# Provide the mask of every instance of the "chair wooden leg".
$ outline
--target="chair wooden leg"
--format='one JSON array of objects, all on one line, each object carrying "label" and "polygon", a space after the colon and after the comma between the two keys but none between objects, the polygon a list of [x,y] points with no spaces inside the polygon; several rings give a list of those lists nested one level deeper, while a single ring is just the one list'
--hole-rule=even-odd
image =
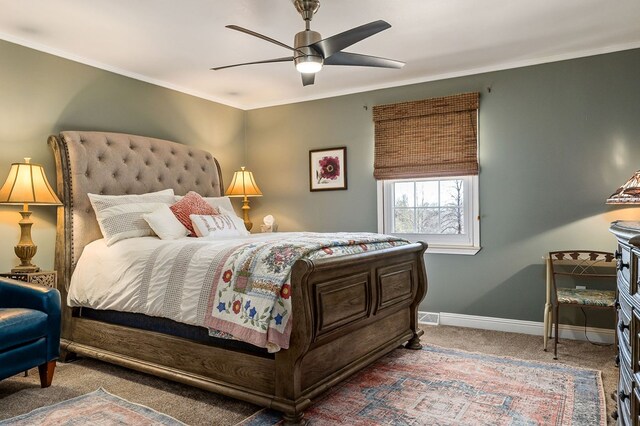
[{"label": "chair wooden leg", "polygon": [[550,324],[549,320],[550,316],[550,306],[547,302],[545,305],[543,316],[543,327],[544,331],[543,340],[543,350],[547,352],[547,348],[549,336]]},{"label": "chair wooden leg", "polygon": [[559,305],[556,305],[554,308],[555,331],[554,352],[554,359],[558,360],[557,359],[557,348],[559,337]]},{"label": "chair wooden leg", "polygon": [[54,360],[38,366],[40,380],[41,384],[41,388],[46,388],[50,386],[52,382],[53,377],[56,364],[56,361]]},{"label": "chair wooden leg", "polygon": [[549,340],[553,340],[554,339],[555,319],[555,307],[551,306],[549,312],[549,317],[548,336]]}]

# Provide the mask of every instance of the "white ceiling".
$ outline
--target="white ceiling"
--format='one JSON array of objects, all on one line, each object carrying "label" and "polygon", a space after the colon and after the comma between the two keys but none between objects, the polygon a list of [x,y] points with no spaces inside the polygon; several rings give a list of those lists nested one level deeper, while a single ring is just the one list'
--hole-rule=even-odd
[{"label": "white ceiling", "polygon": [[0,38],[98,67],[243,109],[249,109],[471,74],[640,47],[640,0],[323,0],[311,26],[325,38],[356,26],[379,19],[387,20],[393,27],[350,47],[347,51],[402,60],[408,64],[401,70],[352,67],[325,66],[316,77],[316,85],[304,87],[292,63],[254,65],[211,72],[210,67],[289,56],[288,50],[242,33],[223,28],[228,24],[236,24],[292,45],[295,33],[304,29],[303,21],[289,0],[0,0]]}]

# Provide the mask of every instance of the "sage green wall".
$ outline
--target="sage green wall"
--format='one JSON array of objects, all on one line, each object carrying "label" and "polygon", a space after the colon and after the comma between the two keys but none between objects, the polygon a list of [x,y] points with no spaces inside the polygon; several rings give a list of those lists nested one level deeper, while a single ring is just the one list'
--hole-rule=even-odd
[{"label": "sage green wall", "polygon": [[[376,231],[376,183],[373,177],[373,127],[371,109],[373,105],[429,98],[473,91],[481,92],[479,128],[481,235],[482,250],[475,256],[428,254],[426,258],[429,288],[422,310],[541,321],[544,298],[544,271],[542,255],[549,250],[580,248],[614,250],[615,240],[608,232],[608,223],[616,219],[640,219],[640,209],[621,209],[605,205],[604,200],[640,166],[640,49],[617,53],[369,92],[321,100],[248,111],[246,135],[247,162],[265,196],[252,199],[252,219],[258,223],[265,214],[272,213],[280,224],[280,230],[353,231]],[[348,190],[312,193],[308,189],[308,151],[312,149],[347,145]],[[603,324],[603,318],[595,318],[596,323]],[[322,85],[322,72],[316,82]],[[571,323],[578,318],[566,317]]]},{"label": "sage green wall", "polygon": [[[50,183],[55,184],[55,171],[52,153],[46,143],[48,136],[64,130],[97,130],[130,133],[173,140],[208,150],[217,157],[223,168],[225,182],[229,182],[234,169],[238,169],[244,158],[244,111],[173,91],[50,55],[0,40],[0,179],[3,183],[12,162],[22,161],[25,156],[33,157],[31,161],[44,164]],[[39,248],[34,262],[43,268],[51,269],[53,265],[55,234],[55,208],[33,206],[33,239]],[[12,251],[19,238],[20,206],[0,206],[0,239],[2,246],[0,253],[0,271],[7,271],[19,262]]]}]

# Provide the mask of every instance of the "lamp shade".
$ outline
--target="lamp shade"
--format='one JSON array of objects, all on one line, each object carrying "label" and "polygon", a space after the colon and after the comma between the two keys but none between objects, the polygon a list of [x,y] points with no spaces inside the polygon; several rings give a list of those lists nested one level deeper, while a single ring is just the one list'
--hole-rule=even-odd
[{"label": "lamp shade", "polygon": [[245,167],[241,167],[241,170],[235,172],[231,183],[226,191],[225,195],[232,197],[242,197],[263,196],[255,181],[252,172],[245,170]]},{"label": "lamp shade", "polygon": [[616,190],[606,201],[607,204],[640,204],[640,170],[634,173],[634,175],[629,178],[627,182]]},{"label": "lamp shade", "polygon": [[13,163],[6,180],[0,191],[0,203],[9,204],[23,204],[60,205],[62,204],[49,184],[42,166],[37,164],[30,163],[30,158],[25,158],[25,163]]}]

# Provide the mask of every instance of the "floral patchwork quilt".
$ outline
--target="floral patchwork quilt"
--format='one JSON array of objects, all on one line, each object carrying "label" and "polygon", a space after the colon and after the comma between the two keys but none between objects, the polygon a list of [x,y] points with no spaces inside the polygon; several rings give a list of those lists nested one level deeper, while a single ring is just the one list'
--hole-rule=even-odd
[{"label": "floral patchwork quilt", "polygon": [[291,329],[291,287],[290,280],[291,268],[296,261],[305,256],[311,259],[360,253],[408,244],[408,241],[392,236],[368,233],[300,233],[294,237],[281,241],[255,241],[226,249],[221,255],[220,261],[216,267],[203,325],[212,330],[212,335],[232,337],[275,352],[283,348],[288,348]]}]

